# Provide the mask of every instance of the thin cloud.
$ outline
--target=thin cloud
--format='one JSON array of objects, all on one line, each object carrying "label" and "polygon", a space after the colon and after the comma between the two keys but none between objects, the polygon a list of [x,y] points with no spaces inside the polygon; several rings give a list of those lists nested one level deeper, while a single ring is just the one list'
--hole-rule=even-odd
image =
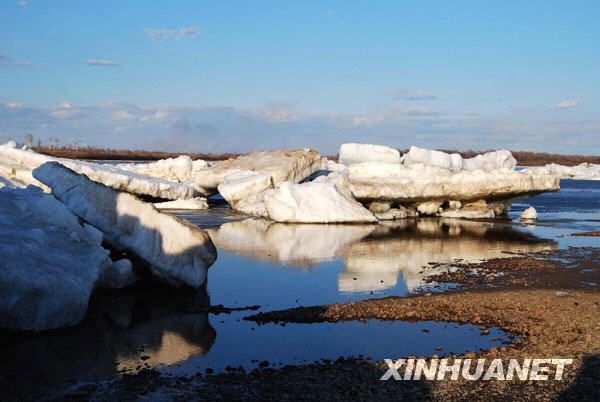
[{"label": "thin cloud", "polygon": [[554,106],[557,109],[566,109],[573,108],[581,104],[584,101],[581,99],[571,99],[569,100],[565,100],[561,102],[560,102]]},{"label": "thin cloud", "polygon": [[394,96],[393,100],[421,101],[428,100],[435,100],[439,98],[438,95],[432,92],[423,90],[403,89],[398,89],[394,92]]},{"label": "thin cloud", "polygon": [[88,65],[95,66],[107,66],[105,67],[119,66],[119,63],[118,63],[114,61],[102,59],[89,59],[84,62]]},{"label": "thin cloud", "polygon": [[28,5],[28,1],[26,0],[18,0],[17,3],[18,5],[22,6],[26,6]]},{"label": "thin cloud", "polygon": [[[547,114],[539,111],[516,113],[480,115],[466,111],[411,105],[381,109],[363,113],[319,113],[296,110],[295,104],[278,103],[255,109],[242,109],[229,106],[194,105],[139,105],[114,102],[99,106],[74,105],[68,102],[51,106],[24,105],[12,100],[0,103],[0,144],[16,132],[31,132],[45,142],[51,136],[60,138],[62,143],[68,143],[74,138],[90,145],[99,146],[135,148],[146,147],[174,150],[221,152],[247,152],[258,148],[271,149],[312,147],[324,153],[336,153],[341,143],[359,141],[384,144],[404,148],[416,142],[425,147],[453,149],[460,143],[463,149],[486,149],[497,148],[528,149],[551,152],[588,153],[597,143],[597,134],[600,129],[600,118],[591,115],[586,119],[556,112],[550,120]],[[281,135],[284,123],[286,135]]]},{"label": "thin cloud", "polygon": [[0,53],[0,66],[15,67],[24,67],[29,66],[32,64],[30,62],[24,61],[16,61],[11,58],[8,53]]},{"label": "thin cloud", "polygon": [[190,39],[195,38],[199,36],[200,32],[199,28],[195,27],[185,27],[178,30],[176,29],[162,29],[148,28],[142,29],[154,43],[160,43],[172,40],[177,40]]}]

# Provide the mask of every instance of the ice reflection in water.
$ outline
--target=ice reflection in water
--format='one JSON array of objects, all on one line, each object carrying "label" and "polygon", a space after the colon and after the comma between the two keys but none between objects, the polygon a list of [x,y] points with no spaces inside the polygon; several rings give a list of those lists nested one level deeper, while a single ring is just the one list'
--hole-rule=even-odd
[{"label": "ice reflection in water", "polygon": [[[218,316],[189,311],[208,303],[207,295],[153,288],[96,294],[84,323],[75,328],[38,335],[0,335],[0,390],[19,389],[29,391],[46,385],[66,385],[68,379],[91,381],[111,379],[123,368],[135,369],[141,366],[181,365],[170,369],[193,373],[204,367],[222,367],[227,364],[248,366],[250,359],[275,359],[284,363],[299,363],[306,359],[361,353],[378,357],[397,353],[401,344],[403,353],[433,353],[437,344],[456,352],[492,345],[491,337],[481,337],[476,329],[424,323],[418,324],[370,322],[366,325],[356,323],[275,326],[270,324],[260,327],[243,319],[249,312]],[[401,295],[418,287],[426,275],[442,268],[422,268],[431,262],[446,264],[459,259],[474,261],[502,256],[504,252],[537,251],[557,248],[557,242],[540,237],[556,239],[555,226],[546,222],[548,216],[540,206],[542,219],[531,232],[520,224],[429,219],[401,221],[376,225],[287,225],[258,220],[246,220],[222,208],[196,213],[186,212],[181,216],[209,229],[220,255],[208,275],[208,290],[212,303],[239,306],[261,304],[263,311],[304,305],[340,302],[390,294]],[[432,329],[424,340],[422,327]],[[559,229],[565,233],[571,226]]]},{"label": "ice reflection in water", "polygon": [[[407,220],[368,225],[289,225],[254,219],[233,222],[228,222],[215,229],[209,229],[212,238],[219,251],[243,256],[255,260],[302,268],[318,267],[327,261],[340,259],[343,268],[337,276],[337,289],[341,292],[369,292],[399,287],[398,280],[402,281],[400,288],[412,291],[422,285],[425,277],[446,269],[445,265],[460,259],[464,262],[475,262],[491,258],[506,256],[506,252],[533,252],[557,248],[555,242],[537,238],[525,230],[520,230],[507,223],[431,219]],[[432,262],[442,265],[422,269]],[[314,273],[315,281],[321,275]],[[219,269],[218,261],[214,271]]]},{"label": "ice reflection in water", "polygon": [[216,336],[215,329],[209,324],[208,313],[190,314],[185,310],[208,305],[207,292],[172,291],[163,287],[151,286],[123,292],[100,293],[93,299],[84,322],[77,327],[38,334],[0,334],[0,388],[9,393],[23,391],[28,393],[66,385],[69,380],[86,381],[106,380],[115,376],[119,370],[179,363],[193,356],[206,354],[214,343]]}]

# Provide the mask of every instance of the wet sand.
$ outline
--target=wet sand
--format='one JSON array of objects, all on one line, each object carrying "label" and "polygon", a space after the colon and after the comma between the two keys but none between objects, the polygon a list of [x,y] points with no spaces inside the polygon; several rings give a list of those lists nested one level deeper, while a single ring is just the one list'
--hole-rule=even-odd
[{"label": "wet sand", "polygon": [[[464,400],[514,399],[523,400],[600,400],[600,294],[594,285],[600,278],[600,248],[580,248],[516,256],[475,264],[456,265],[451,272],[435,275],[435,281],[458,283],[463,287],[453,292],[417,294],[407,297],[392,297],[355,302],[289,309],[256,314],[247,318],[259,323],[274,322],[333,322],[370,319],[415,321],[426,320],[470,323],[485,327],[498,326],[515,336],[513,343],[478,353],[474,351],[461,357],[501,358],[505,362],[511,358],[573,358],[573,364],[567,367],[562,381],[391,381],[383,382],[378,380],[386,370],[383,363],[359,359],[339,359],[335,361],[272,369],[264,362],[263,367],[248,373],[232,368],[225,374],[198,373],[194,376],[178,377],[162,375],[155,370],[145,370],[139,373],[125,376],[113,383],[92,385],[81,388],[66,398],[133,398],[143,396],[194,399],[359,399],[384,397],[397,399]],[[395,359],[407,356],[389,356]]]}]

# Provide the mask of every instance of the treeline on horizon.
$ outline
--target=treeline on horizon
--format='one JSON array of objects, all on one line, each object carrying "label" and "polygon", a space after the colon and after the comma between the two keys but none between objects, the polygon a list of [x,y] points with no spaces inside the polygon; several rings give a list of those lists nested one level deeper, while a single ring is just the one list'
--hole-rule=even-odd
[{"label": "treeline on horizon", "polygon": [[[152,161],[161,159],[172,158],[182,155],[189,155],[193,160],[200,159],[211,161],[223,160],[243,155],[238,153],[225,153],[221,154],[211,153],[191,153],[156,151],[138,150],[111,149],[94,147],[50,146],[39,145],[32,148],[37,152],[52,156],[72,159],[142,161]],[[574,166],[585,162],[589,163],[600,164],[600,156],[590,156],[567,154],[560,154],[525,151],[511,151],[520,166],[542,166],[551,163],[555,163],[568,166]],[[469,158],[488,151],[477,151],[471,150],[465,151],[441,150],[450,153],[458,153],[464,158]],[[338,155],[330,155],[330,159],[337,160]],[[404,154],[408,150],[399,150]]]}]

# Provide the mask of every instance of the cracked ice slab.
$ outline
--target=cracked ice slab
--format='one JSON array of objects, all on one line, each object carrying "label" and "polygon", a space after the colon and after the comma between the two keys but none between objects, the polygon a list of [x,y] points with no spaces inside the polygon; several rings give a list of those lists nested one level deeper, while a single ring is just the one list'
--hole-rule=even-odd
[{"label": "cracked ice slab", "polygon": [[217,255],[216,250],[207,232],[185,221],[173,216],[161,213],[151,204],[142,201],[130,194],[117,191],[89,179],[56,162],[44,164],[34,170],[33,177],[50,187],[57,198],[63,202],[71,211],[103,232],[106,241],[115,247],[129,251],[148,263],[152,274],[159,279],[176,286],[184,284],[198,289],[205,281],[208,267],[216,260]]}]

